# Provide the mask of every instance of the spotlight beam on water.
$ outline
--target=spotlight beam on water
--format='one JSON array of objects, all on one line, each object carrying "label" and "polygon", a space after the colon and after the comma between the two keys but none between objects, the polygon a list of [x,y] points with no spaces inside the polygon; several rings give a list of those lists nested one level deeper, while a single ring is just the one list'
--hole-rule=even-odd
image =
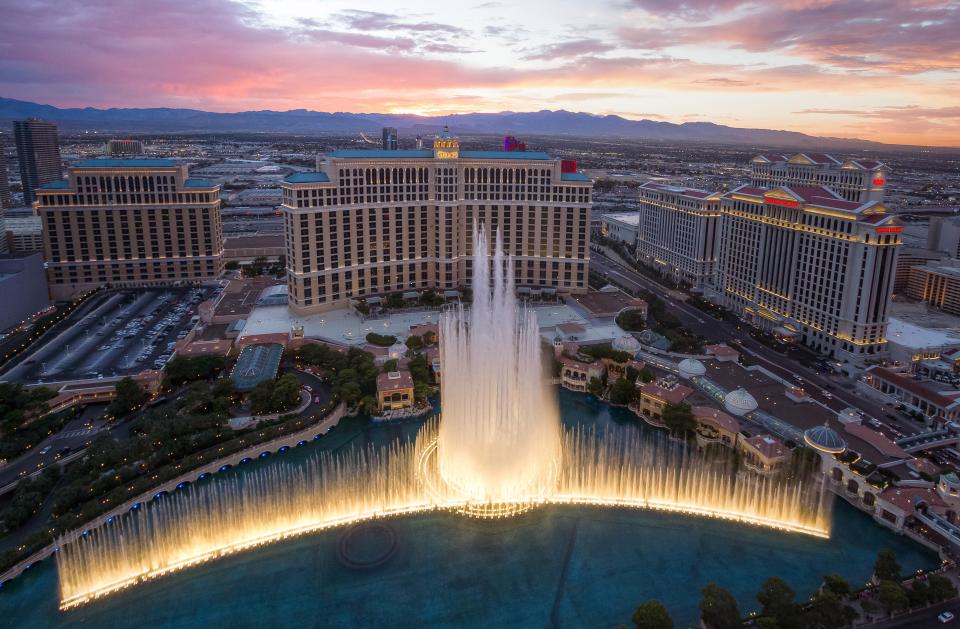
[{"label": "spotlight beam on water", "polygon": [[412,442],[333,455],[325,452],[302,464],[255,470],[242,477],[198,486],[145,506],[139,514],[120,517],[61,547],[57,557],[62,609],[69,609],[116,591],[198,564],[272,542],[365,520],[438,510],[452,510],[476,517],[507,517],[541,504],[571,504],[651,509],[724,519],[819,537],[829,537],[831,496],[820,483],[783,482],[747,473],[735,473],[661,436],[652,438],[630,428],[607,431],[562,430],[554,394],[545,386],[535,314],[517,306],[513,288],[513,269],[498,240],[491,266],[482,229],[474,241],[474,304],[470,311],[458,306],[441,317],[444,417],[426,422]]}]

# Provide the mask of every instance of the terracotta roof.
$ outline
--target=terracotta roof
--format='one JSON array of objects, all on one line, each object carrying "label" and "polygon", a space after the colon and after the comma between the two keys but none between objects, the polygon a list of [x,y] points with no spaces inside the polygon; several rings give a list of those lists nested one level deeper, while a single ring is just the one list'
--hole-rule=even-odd
[{"label": "terracotta roof", "polygon": [[908,513],[915,511],[917,506],[922,502],[932,507],[942,507],[946,506],[944,502],[933,488],[923,487],[892,487],[887,489],[879,494],[881,499],[895,506]]},{"label": "terracotta roof", "polygon": [[692,411],[695,418],[700,422],[713,424],[732,433],[737,433],[740,429],[740,425],[738,421],[730,415],[724,412],[709,406],[693,406]]},{"label": "terracotta roof", "polygon": [[915,395],[933,404],[942,408],[947,408],[956,402],[952,399],[924,386],[911,378],[905,377],[896,372],[880,367],[874,367],[867,370],[868,373]]},{"label": "terracotta roof", "polygon": [[585,331],[585,327],[576,323],[569,322],[565,323],[562,323],[556,326],[558,330],[566,334],[575,333],[581,333]]},{"label": "terracotta roof", "polygon": [[405,370],[394,372],[382,373],[377,376],[377,388],[378,392],[383,391],[392,391],[401,389],[412,388],[414,385],[411,373]]},{"label": "terracotta roof", "polygon": [[571,358],[567,356],[561,355],[558,359],[563,365],[576,368],[586,372],[590,368],[590,364]]},{"label": "terracotta roof", "polygon": [[899,458],[908,458],[911,456],[898,445],[880,433],[864,425],[856,423],[849,423],[844,425],[845,431],[867,443],[881,454],[885,456]]},{"label": "terracotta roof", "polygon": [[720,357],[736,356],[740,355],[738,351],[724,344],[717,344],[713,345],[706,345],[704,348],[707,353],[708,354]]},{"label": "terracotta roof", "polygon": [[768,459],[774,459],[783,458],[789,455],[789,451],[784,443],[772,435],[758,435],[745,439],[743,442]]},{"label": "terracotta roof", "polygon": [[659,399],[672,404],[678,404],[682,402],[693,393],[692,389],[681,384],[675,384],[672,388],[667,389],[655,383],[646,383],[641,386],[641,393]]}]

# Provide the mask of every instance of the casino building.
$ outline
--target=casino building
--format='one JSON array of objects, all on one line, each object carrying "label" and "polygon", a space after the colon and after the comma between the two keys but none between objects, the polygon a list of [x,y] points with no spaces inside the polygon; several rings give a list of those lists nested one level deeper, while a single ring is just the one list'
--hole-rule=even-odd
[{"label": "casino building", "polygon": [[340,150],[327,155],[316,172],[296,173],[285,178],[282,188],[286,236],[289,304],[294,313],[305,315],[349,306],[352,299],[396,292],[429,289],[448,291],[470,286],[473,232],[480,225],[501,231],[505,251],[514,258],[515,282],[519,290],[574,294],[587,292],[592,182],[576,169],[575,162],[555,159],[542,152],[517,150],[499,151],[461,151],[459,140],[446,129],[434,139],[432,150]]},{"label": "casino building", "polygon": [[823,186],[783,186],[766,188],[744,185],[722,195],[722,218],[718,235],[717,269],[713,297],[753,325],[841,360],[859,360],[884,350],[887,309],[895,278],[897,249],[901,242],[901,225],[879,201],[849,201]]},{"label": "casino building", "polygon": [[166,159],[94,159],[80,162],[69,170],[68,177],[47,183],[37,190],[36,211],[42,222],[44,255],[48,265],[48,281],[52,300],[61,300],[98,286],[108,285],[126,287],[160,285],[181,281],[197,281],[219,277],[223,270],[223,242],[220,217],[220,187],[209,180],[188,177],[187,167]]},{"label": "casino building", "polygon": [[752,185],[756,187],[801,186],[811,187],[822,186],[828,188],[847,201],[863,203],[871,201],[882,201],[888,170],[881,161],[862,159],[839,159],[831,155],[815,153],[801,153],[791,156],[780,154],[761,154],[751,159]]}]

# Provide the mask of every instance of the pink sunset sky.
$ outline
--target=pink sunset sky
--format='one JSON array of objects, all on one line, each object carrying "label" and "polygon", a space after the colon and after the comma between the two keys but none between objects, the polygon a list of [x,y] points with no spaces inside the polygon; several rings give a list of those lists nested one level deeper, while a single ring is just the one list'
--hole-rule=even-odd
[{"label": "pink sunset sky", "polygon": [[265,109],[439,114],[478,111],[564,109],[677,122],[706,120],[734,126],[771,128],[909,144],[960,146],[960,2],[913,0],[782,0],[777,2],[633,0],[387,1],[289,0],[0,0],[0,96],[70,107],[186,107],[217,111]]}]

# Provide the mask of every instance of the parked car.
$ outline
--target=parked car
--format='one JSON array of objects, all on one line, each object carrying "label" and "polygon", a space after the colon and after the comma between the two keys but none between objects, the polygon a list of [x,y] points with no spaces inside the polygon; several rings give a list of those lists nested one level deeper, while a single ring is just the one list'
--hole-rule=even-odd
[{"label": "parked car", "polygon": [[953,613],[948,611],[945,611],[937,616],[938,620],[943,624],[949,623],[953,621],[955,617]]}]

